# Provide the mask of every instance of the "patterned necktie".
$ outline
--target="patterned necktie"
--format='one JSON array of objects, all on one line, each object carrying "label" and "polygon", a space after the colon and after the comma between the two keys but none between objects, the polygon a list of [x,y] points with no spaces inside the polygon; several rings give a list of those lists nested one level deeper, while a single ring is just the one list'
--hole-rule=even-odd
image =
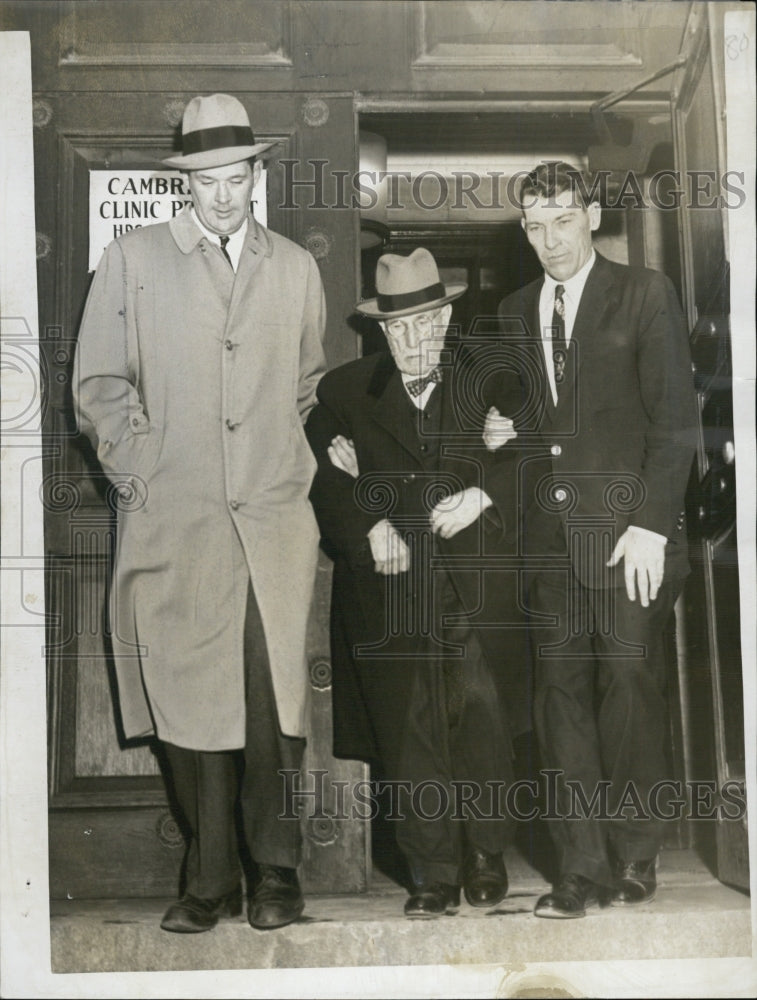
[{"label": "patterned necktie", "polygon": [[443,375],[442,369],[437,366],[425,376],[410,381],[405,383],[407,389],[410,394],[415,397],[419,397],[430,383],[441,383]]},{"label": "patterned necktie", "polygon": [[227,250],[227,246],[231,237],[225,236],[219,236],[220,243],[220,247],[223,254],[233,269],[233,265],[229,254]]},{"label": "patterned necktie", "polygon": [[555,293],[552,320],[552,347],[555,382],[558,397],[565,378],[565,365],[567,353],[565,322],[565,308],[564,295],[565,289],[561,283],[555,286]]}]

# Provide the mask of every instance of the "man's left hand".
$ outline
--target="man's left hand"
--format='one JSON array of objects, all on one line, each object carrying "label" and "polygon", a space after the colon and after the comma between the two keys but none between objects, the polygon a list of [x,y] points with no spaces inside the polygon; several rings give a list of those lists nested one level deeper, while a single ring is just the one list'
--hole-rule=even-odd
[{"label": "man's left hand", "polygon": [[450,495],[439,502],[432,510],[430,516],[432,531],[447,539],[454,537],[457,533],[472,524],[482,513],[486,509],[492,505],[491,499],[479,487],[471,487],[463,491]]},{"label": "man's left hand", "polygon": [[641,605],[646,608],[651,600],[655,600],[663,580],[665,560],[665,538],[651,532],[638,529],[628,528],[620,538],[610,559],[606,565],[611,568],[624,559],[624,572],[626,591],[630,601],[635,601],[637,585]]}]

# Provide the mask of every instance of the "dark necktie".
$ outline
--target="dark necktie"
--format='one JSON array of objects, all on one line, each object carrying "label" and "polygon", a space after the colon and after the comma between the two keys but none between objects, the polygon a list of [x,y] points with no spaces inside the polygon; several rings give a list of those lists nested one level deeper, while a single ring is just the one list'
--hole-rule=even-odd
[{"label": "dark necktie", "polygon": [[231,237],[225,236],[220,236],[220,247],[223,254],[233,269],[233,265],[229,254],[227,250],[227,246]]},{"label": "dark necktie", "polygon": [[405,383],[407,389],[410,394],[415,397],[419,397],[430,383],[441,383],[443,375],[442,369],[437,367],[424,376]]},{"label": "dark necktie", "polygon": [[555,286],[555,293],[552,320],[552,347],[555,382],[558,397],[565,378],[565,365],[567,353],[565,322],[565,308],[564,295],[565,289],[561,283]]}]

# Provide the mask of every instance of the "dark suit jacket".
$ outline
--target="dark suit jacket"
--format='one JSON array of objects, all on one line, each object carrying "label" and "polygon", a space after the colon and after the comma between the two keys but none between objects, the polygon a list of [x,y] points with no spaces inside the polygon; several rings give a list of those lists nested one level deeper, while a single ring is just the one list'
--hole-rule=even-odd
[{"label": "dark suit jacket", "polygon": [[684,496],[697,437],[697,412],[686,327],[671,282],[660,272],[613,263],[598,255],[585,285],[574,326],[564,384],[555,408],[547,384],[539,326],[539,299],[543,277],[504,299],[498,311],[517,374],[505,412],[515,420],[520,436],[517,442],[531,453],[521,468],[521,484],[529,507],[525,538],[531,555],[553,553],[570,533],[570,556],[575,573],[588,587],[622,584],[622,564],[612,572],[602,568],[627,525],[637,525],[666,536],[666,579],[683,576],[688,569],[684,508]]},{"label": "dark suit jacket", "polygon": [[[515,556],[517,536],[515,501],[516,452],[487,453],[481,438],[484,407],[496,397],[491,379],[486,400],[466,376],[466,365],[459,362],[434,391],[442,399],[437,459],[428,458],[435,442],[424,439],[424,416],[411,404],[390,354],[373,354],[325,374],[318,388],[319,403],[310,416],[305,430],[319,464],[311,495],[326,550],[335,561],[332,603],[334,749],[337,756],[377,760],[378,753],[370,720],[377,712],[400,726],[414,671],[441,649],[445,630],[438,618],[430,624],[423,616],[433,606],[432,589],[437,587],[440,572],[447,574],[456,598],[456,613],[475,626],[510,718],[510,729],[516,733],[528,728],[529,652]],[[488,492],[498,505],[447,542],[429,534],[429,512],[442,496],[476,485]],[[410,572],[387,577],[376,573],[367,535],[373,525],[387,516],[411,546],[412,562]],[[326,451],[336,433],[354,440],[361,476],[356,480],[332,466]]]}]

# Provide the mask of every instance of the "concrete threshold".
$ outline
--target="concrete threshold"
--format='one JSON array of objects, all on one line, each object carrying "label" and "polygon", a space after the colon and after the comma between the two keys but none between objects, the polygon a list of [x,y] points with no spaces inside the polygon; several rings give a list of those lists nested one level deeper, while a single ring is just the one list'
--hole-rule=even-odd
[{"label": "concrete threshold", "polygon": [[720,884],[692,851],[665,851],[658,872],[658,892],[654,902],[635,907],[590,909],[585,918],[570,920],[539,919],[532,915],[535,901],[549,886],[518,855],[508,859],[511,890],[504,902],[490,910],[475,909],[462,902],[459,914],[433,920],[413,921],[403,917],[404,890],[388,880],[375,879],[373,891],[360,895],[308,896],[304,918],[286,928],[264,932],[249,927],[245,916],[221,921],[213,931],[197,935],[170,934],[159,929],[159,921],[170,900],[145,899],[52,901],[51,906],[52,970],[57,973],[190,970],[316,968],[366,966],[491,964],[540,962],[729,957],[751,956],[750,901],[748,895]]}]

